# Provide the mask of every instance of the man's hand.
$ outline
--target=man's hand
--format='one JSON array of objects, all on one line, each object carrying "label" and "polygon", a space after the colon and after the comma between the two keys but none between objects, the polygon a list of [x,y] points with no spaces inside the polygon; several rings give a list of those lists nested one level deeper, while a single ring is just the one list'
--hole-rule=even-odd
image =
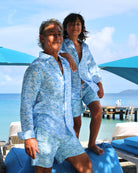
[{"label": "man's hand", "polygon": [[72,68],[72,70],[74,73],[77,69],[77,66],[74,60],[70,54],[66,53],[60,53],[60,55],[65,58],[66,58],[70,65],[70,68]]},{"label": "man's hand", "polygon": [[103,86],[101,82],[97,83],[97,84],[99,88],[98,93],[99,98],[102,98],[104,94]]},{"label": "man's hand", "polygon": [[38,144],[35,138],[32,138],[25,140],[25,150],[28,155],[33,159],[36,159],[36,152],[39,153]]}]

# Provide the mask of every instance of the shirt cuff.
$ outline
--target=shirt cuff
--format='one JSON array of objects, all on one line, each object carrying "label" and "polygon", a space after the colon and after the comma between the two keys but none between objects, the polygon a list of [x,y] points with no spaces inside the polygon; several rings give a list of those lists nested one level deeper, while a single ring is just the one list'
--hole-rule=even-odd
[{"label": "shirt cuff", "polygon": [[36,138],[35,137],[34,131],[29,130],[25,132],[19,132],[18,135],[19,138],[25,140],[32,138]]},{"label": "shirt cuff", "polygon": [[94,76],[93,79],[93,80],[96,84],[102,81],[102,78],[98,76]]}]

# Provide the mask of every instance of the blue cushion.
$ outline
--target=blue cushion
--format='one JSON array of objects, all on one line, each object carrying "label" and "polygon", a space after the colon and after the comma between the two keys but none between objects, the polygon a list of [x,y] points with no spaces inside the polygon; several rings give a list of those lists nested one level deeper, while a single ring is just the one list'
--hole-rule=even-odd
[{"label": "blue cushion", "polygon": [[125,144],[129,145],[133,147],[138,147],[138,136],[132,136],[134,137],[129,137],[124,139]]},{"label": "blue cushion", "polygon": [[24,166],[24,164],[26,160],[27,156],[24,149],[16,148],[13,147],[7,155],[5,159],[6,172],[11,173],[15,173],[13,172],[18,173]]},{"label": "blue cushion", "polygon": [[134,147],[131,146],[126,144],[124,141],[124,139],[121,139],[117,140],[113,140],[111,143],[113,147],[120,149],[124,151],[125,151],[138,155],[138,148]]},{"label": "blue cushion", "polygon": [[[88,149],[86,149],[86,152],[89,156],[92,162],[93,168],[93,172],[100,173],[121,173],[123,172],[121,167],[120,166],[119,161],[117,155],[115,151],[110,144],[106,144],[102,143],[102,144],[98,145],[105,150],[105,153],[102,155],[97,155],[93,152]],[[6,157],[5,162],[6,169],[6,173],[15,173],[13,172],[20,173],[34,173],[34,167],[31,166],[31,158],[26,154],[24,149],[12,148]],[[74,168],[69,162],[65,161],[63,163],[59,164],[55,161],[52,169],[52,173],[76,173],[75,169]],[[18,155],[18,160],[17,158]]]},{"label": "blue cushion", "polygon": [[24,163],[24,166],[17,172],[20,173],[35,173],[35,169],[34,166],[31,165],[31,158],[25,153],[27,155],[26,159]]}]

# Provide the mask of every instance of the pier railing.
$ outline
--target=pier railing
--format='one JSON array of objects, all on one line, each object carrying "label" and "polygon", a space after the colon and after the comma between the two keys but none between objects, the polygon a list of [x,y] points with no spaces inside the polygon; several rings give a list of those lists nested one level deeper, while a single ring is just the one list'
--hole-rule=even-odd
[{"label": "pier railing", "polygon": [[[124,106],[102,106],[102,118],[113,119],[115,119],[118,114],[120,118],[120,120],[126,119],[124,120],[127,120],[132,121],[133,119],[136,123],[138,119],[138,107]],[[90,117],[91,115],[90,116],[90,111],[88,110],[86,110],[83,114],[84,117]]]}]

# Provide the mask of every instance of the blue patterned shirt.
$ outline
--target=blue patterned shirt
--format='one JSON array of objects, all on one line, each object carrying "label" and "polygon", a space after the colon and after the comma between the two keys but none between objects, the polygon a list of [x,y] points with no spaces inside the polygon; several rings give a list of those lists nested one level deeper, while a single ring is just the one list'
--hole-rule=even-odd
[{"label": "blue patterned shirt", "polygon": [[71,72],[72,78],[71,76],[72,84],[72,98],[74,99],[80,97],[81,85],[81,79],[85,82],[96,92],[99,90],[97,83],[101,81],[101,77],[98,66],[97,66],[91,53],[88,46],[85,42],[82,42],[82,57],[80,62],[79,63],[79,58],[74,45],[72,41],[71,40],[67,38],[68,39],[64,39],[60,52],[66,52],[70,54],[75,61],[75,62],[77,66],[77,71],[73,72]]},{"label": "blue patterned shirt", "polygon": [[36,137],[34,131],[35,127],[41,127],[43,128],[52,135],[63,139],[65,134],[71,134],[75,135],[73,128],[73,121],[71,109],[71,73],[69,65],[67,61],[63,58],[59,56],[63,67],[63,75],[56,60],[50,55],[40,52],[39,58],[36,59],[27,69],[25,73],[23,82],[21,98],[21,120],[22,132],[18,134],[21,139],[27,139]]}]

